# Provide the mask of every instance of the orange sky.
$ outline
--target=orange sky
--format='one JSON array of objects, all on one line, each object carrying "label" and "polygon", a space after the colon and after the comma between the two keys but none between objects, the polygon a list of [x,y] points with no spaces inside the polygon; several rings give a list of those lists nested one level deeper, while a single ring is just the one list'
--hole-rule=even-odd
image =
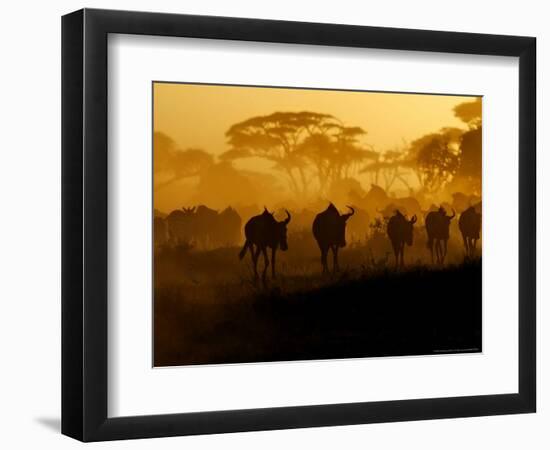
[{"label": "orange sky", "polygon": [[[309,111],[333,115],[342,121],[343,125],[363,128],[368,134],[362,138],[362,143],[370,145],[378,152],[404,147],[404,142],[410,142],[428,133],[436,132],[443,127],[456,127],[466,129],[466,125],[454,116],[453,109],[457,104],[474,101],[474,97],[447,95],[415,94],[276,88],[207,85],[156,82],[154,86],[154,131],[164,133],[174,140],[178,149],[198,148],[216,156],[230,149],[224,134],[232,125],[258,115],[268,115],[275,112],[290,112]],[[191,196],[196,180],[188,179],[155,194],[155,201],[161,208],[170,208],[180,204],[182,200]],[[251,170],[257,172],[268,172],[276,177],[281,177],[281,173],[272,169],[273,163],[259,158],[235,160],[234,165],[237,169]],[[358,180],[363,183],[368,187],[367,181]]]},{"label": "orange sky", "polygon": [[213,154],[219,154],[227,150],[225,132],[231,125],[257,115],[266,115],[276,111],[295,112],[305,110],[335,115],[347,126],[359,126],[367,131],[366,142],[374,146],[376,150],[381,151],[401,145],[403,139],[409,141],[445,126],[464,127],[463,123],[455,117],[452,110],[455,105],[468,101],[472,101],[472,97],[440,95],[405,94],[271,88],[154,83],[154,130],[164,132],[175,140],[180,148],[201,148]]}]

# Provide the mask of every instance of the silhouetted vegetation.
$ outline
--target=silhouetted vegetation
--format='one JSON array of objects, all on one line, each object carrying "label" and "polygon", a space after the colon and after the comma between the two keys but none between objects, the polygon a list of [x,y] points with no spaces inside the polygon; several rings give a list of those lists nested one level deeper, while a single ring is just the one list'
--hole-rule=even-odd
[{"label": "silhouetted vegetation", "polygon": [[256,287],[245,279],[239,282],[218,284],[212,298],[207,300],[197,295],[200,285],[193,289],[186,285],[160,285],[155,288],[155,365],[178,365],[389,356],[481,351],[481,260],[443,268],[414,267],[402,272],[366,266],[357,271],[346,271],[333,278],[294,275],[266,288]]},{"label": "silhouetted vegetation", "polygon": [[[481,97],[452,107],[455,118],[451,126],[440,127],[446,118],[389,148],[376,148],[369,143],[369,124],[346,123],[336,115],[308,110],[280,111],[234,118],[215,129],[226,139],[221,148],[205,149],[182,145],[156,127],[154,135],[154,353],[155,365],[175,365],[405,355],[481,351],[481,234],[482,142]],[[389,113],[385,133],[401,130]]]}]

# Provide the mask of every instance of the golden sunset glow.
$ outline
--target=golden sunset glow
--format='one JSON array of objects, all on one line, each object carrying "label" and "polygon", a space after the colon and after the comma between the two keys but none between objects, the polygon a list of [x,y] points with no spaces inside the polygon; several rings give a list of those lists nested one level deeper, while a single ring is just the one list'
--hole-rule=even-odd
[{"label": "golden sunset glow", "polygon": [[[295,112],[308,111],[333,116],[336,122],[346,127],[360,127],[365,133],[358,137],[357,146],[377,154],[376,162],[384,162],[387,152],[405,152],[413,141],[443,128],[456,128],[466,132],[468,125],[453,112],[457,105],[475,101],[476,97],[368,92],[231,86],[154,83],[154,131],[170,139],[175,151],[200,150],[210,155],[214,165],[221,163],[220,157],[233,148],[226,133],[233,125],[254,117],[267,116],[276,112]],[[224,196],[213,198],[212,192],[200,192],[200,176],[192,174],[174,178],[169,169],[160,171],[162,164],[155,169],[155,208],[167,212],[186,204],[206,203],[215,207],[225,207],[229,203],[251,204],[256,202],[274,205],[283,202],[290,196],[294,202],[306,203],[319,196],[326,197],[326,192],[317,192],[314,179],[309,184],[308,189],[299,199],[289,186],[289,180],[271,159],[255,155],[244,158],[237,158],[230,161],[232,172],[224,178],[235,179],[235,186],[223,182],[225,168],[212,166],[210,172],[217,171],[221,179],[217,180],[215,174],[208,177],[209,183],[220,184],[210,189],[219,192],[222,188]],[[361,171],[374,160],[366,157],[357,163],[347,178],[354,178],[366,192],[374,181],[382,182],[373,178],[373,172]],[[401,178],[407,182],[395,181],[389,188],[397,193],[406,193],[410,189],[419,188],[415,175],[409,170],[402,170]],[[251,187],[241,176],[253,181]],[[249,198],[239,198],[246,192]],[[314,177],[310,172],[307,176]]]},{"label": "golden sunset glow", "polygon": [[154,221],[154,366],[256,362],[422,354],[481,351],[481,299],[482,97],[164,83],[153,84]]}]

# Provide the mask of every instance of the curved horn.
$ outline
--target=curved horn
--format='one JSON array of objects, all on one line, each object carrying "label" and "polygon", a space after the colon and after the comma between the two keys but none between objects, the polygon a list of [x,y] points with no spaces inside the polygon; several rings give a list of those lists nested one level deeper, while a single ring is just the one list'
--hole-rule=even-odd
[{"label": "curved horn", "polygon": [[341,217],[344,218],[345,221],[347,221],[355,212],[354,208],[350,207],[352,206],[347,206],[351,211],[350,213],[346,214],[342,214]]},{"label": "curved horn", "polygon": [[413,215],[412,219],[411,217],[410,223],[413,224],[417,222],[417,218],[416,214],[414,215]]},{"label": "curved horn", "polygon": [[456,213],[454,209],[455,208],[452,208],[453,214],[452,216],[447,216],[450,218],[448,219],[453,219],[456,215]]},{"label": "curved horn", "polygon": [[287,217],[284,221],[285,224],[288,224],[290,222],[291,218],[291,216],[288,210],[285,209],[286,215],[287,213]]}]

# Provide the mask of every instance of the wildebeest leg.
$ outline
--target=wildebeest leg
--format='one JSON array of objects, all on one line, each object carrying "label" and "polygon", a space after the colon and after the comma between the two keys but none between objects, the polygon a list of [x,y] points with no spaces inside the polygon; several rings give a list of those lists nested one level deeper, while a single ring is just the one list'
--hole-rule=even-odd
[{"label": "wildebeest leg", "polygon": [[472,251],[472,257],[476,256],[475,255],[477,243],[477,239],[473,238],[472,237],[472,242],[471,246],[472,248],[471,253]]},{"label": "wildebeest leg", "polygon": [[275,279],[276,277],[275,269],[276,255],[276,250],[274,247],[272,250],[271,264],[272,270],[272,278]]},{"label": "wildebeest leg", "polygon": [[323,274],[324,274],[328,272],[327,260],[328,248],[329,247],[322,247],[321,249],[320,247],[321,253],[321,262],[323,269],[322,268]]},{"label": "wildebeest leg", "polygon": [[266,278],[266,274],[269,266],[269,260],[266,247],[263,247],[261,250],[263,254],[264,258],[264,269],[262,275],[262,279],[265,283]]},{"label": "wildebeest leg", "polygon": [[333,245],[332,247],[333,257],[333,272],[337,272],[339,271],[338,258],[338,247],[337,245]]},{"label": "wildebeest leg", "polygon": [[261,251],[260,247],[258,246],[254,249],[253,245],[251,248],[251,253],[254,269],[254,273],[256,281],[259,277],[258,271],[257,270],[257,266],[259,255]]},{"label": "wildebeest leg", "polygon": [[428,243],[430,249],[431,255],[432,264],[434,264],[434,242],[433,240],[429,240]]},{"label": "wildebeest leg", "polygon": [[469,238],[467,238],[463,233],[463,241],[465,250],[465,254],[467,258],[470,256],[470,251]]},{"label": "wildebeest leg", "polygon": [[399,260],[400,248],[400,244],[394,244],[392,241],[393,252],[394,251],[395,260],[395,264],[396,270],[399,266]]},{"label": "wildebeest leg", "polygon": [[443,264],[447,254],[447,247],[448,241],[446,238],[443,242],[443,246],[442,261],[441,260],[442,264]]},{"label": "wildebeest leg", "polygon": [[401,267],[404,267],[404,252],[405,244],[403,241],[400,246],[400,252],[399,250],[400,256],[400,263]]}]

